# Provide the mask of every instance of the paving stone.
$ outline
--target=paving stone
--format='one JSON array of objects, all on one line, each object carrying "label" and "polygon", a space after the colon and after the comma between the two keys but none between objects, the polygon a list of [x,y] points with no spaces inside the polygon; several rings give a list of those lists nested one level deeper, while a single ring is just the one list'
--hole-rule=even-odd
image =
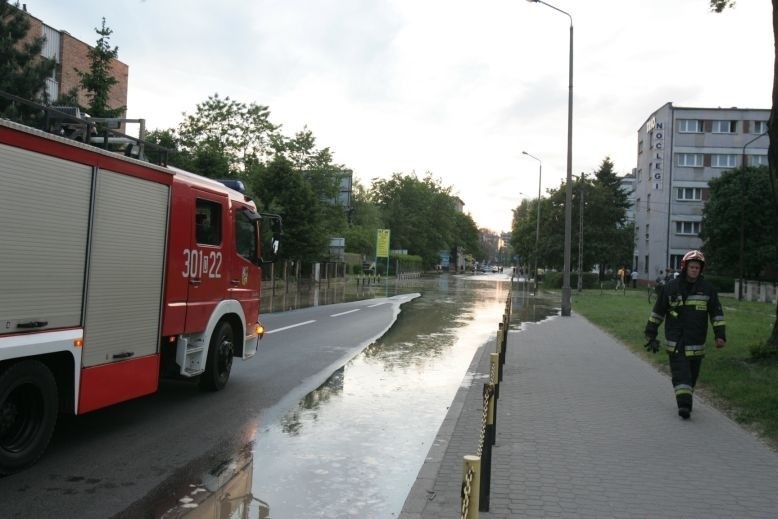
[{"label": "paving stone", "polygon": [[[496,444],[493,448],[490,511],[481,513],[480,518],[547,517],[586,519],[679,517],[694,518],[775,518],[778,507],[778,454],[698,396],[691,421],[677,417],[670,379],[624,346],[578,315],[522,325],[521,331],[511,329],[497,407]],[[440,519],[460,516],[463,455],[476,453],[480,431],[482,403],[482,380],[489,372],[489,356],[495,344],[494,338],[477,350],[467,376],[475,381],[461,386],[400,515],[401,519]],[[634,323],[638,334],[645,323]]]}]

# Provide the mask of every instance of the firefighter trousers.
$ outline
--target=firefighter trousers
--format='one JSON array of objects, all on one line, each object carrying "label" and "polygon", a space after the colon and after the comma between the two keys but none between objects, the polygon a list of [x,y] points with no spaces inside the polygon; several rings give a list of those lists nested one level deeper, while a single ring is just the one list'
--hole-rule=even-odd
[{"label": "firefighter trousers", "polygon": [[672,382],[675,393],[678,408],[686,408],[691,411],[693,403],[693,393],[700,370],[702,360],[703,356],[693,356],[689,357],[682,351],[678,353],[674,352],[668,352],[671,371]]}]

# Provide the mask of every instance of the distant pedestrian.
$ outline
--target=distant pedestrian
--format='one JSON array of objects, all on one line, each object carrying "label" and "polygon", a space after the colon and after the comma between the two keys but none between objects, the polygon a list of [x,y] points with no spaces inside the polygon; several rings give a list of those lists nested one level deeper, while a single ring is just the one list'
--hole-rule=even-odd
[{"label": "distant pedestrian", "polygon": [[617,277],[616,290],[620,289],[625,287],[625,284],[624,284],[626,272],[625,271],[625,267],[621,266],[617,272]]},{"label": "distant pedestrian", "polygon": [[656,338],[659,326],[665,321],[666,350],[668,353],[672,379],[679,415],[684,419],[689,419],[692,410],[693,392],[705,352],[705,345],[709,320],[714,331],[716,348],[723,348],[726,344],[725,322],[723,312],[716,289],[701,274],[705,264],[705,257],[700,251],[692,250],[685,254],[681,262],[681,271],[678,277],[669,281],[661,290],[645,328],[646,349],[654,353],[659,350],[659,343]]},{"label": "distant pedestrian", "polygon": [[633,289],[637,287],[637,280],[639,275],[636,269],[631,272],[632,287]]}]

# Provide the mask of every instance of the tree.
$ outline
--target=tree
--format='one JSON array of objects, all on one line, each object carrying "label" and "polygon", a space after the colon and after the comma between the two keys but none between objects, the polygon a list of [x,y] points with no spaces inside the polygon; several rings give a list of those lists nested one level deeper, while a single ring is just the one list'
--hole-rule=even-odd
[{"label": "tree", "polygon": [[[772,104],[770,117],[768,121],[768,135],[769,139],[768,154],[769,177],[774,206],[778,206],[778,55],[775,55],[773,65],[774,76],[772,88]],[[767,346],[778,353],[778,305],[776,305],[776,316],[771,333],[766,342]],[[778,0],[772,0],[772,24],[774,39],[774,48],[778,48]],[[710,0],[710,7],[716,12],[721,12],[726,8],[735,6],[734,0]],[[778,257],[778,214],[772,223],[773,235],[773,240],[776,250],[776,257]]]},{"label": "tree", "polygon": [[[591,183],[586,183],[584,197],[585,202],[584,215],[584,266],[586,271],[594,264],[599,264],[601,276],[607,264],[613,267],[632,264],[632,255],[634,248],[634,227],[626,221],[626,212],[629,206],[627,195],[621,188],[620,180],[615,172],[613,162],[607,156],[601,164],[599,169],[593,173],[594,177]],[[579,204],[574,204],[574,212],[577,218]],[[580,189],[576,194],[580,197]]]},{"label": "tree", "polygon": [[705,269],[718,274],[739,276],[741,223],[744,239],[743,273],[746,279],[758,279],[765,269],[776,264],[774,244],[772,240],[772,226],[776,216],[776,210],[769,189],[769,171],[764,167],[749,167],[725,172],[719,177],[710,181],[710,199],[706,202],[703,212],[702,229],[700,235],[704,242],[703,248],[708,262]]},{"label": "tree", "polygon": [[453,236],[450,245],[453,247],[459,247],[476,257],[483,257],[484,253],[483,248],[481,247],[479,230],[471,215],[460,212],[455,212],[454,227]]},{"label": "tree", "polygon": [[320,206],[319,210],[323,226],[330,237],[342,235],[346,231],[347,221],[346,208],[340,204],[338,197],[342,176],[352,174],[344,166],[333,162],[332,154],[329,148],[316,149],[316,139],[311,131],[306,127],[300,132],[296,133],[294,137],[290,139],[283,137],[275,140],[275,151],[288,159],[292,165],[294,170],[301,174],[310,185]]},{"label": "tree", "polygon": [[255,104],[247,104],[233,100],[228,97],[222,99],[217,92],[205,101],[197,105],[193,115],[184,114],[185,120],[179,124],[176,135],[180,151],[190,157],[194,171],[208,177],[243,177],[253,165],[262,164],[271,156],[271,144],[277,137],[276,133],[279,127],[269,121],[270,112],[268,107]]},{"label": "tree", "polygon": [[454,201],[450,187],[445,187],[428,173],[423,180],[414,175],[404,175],[396,173],[389,179],[374,180],[371,189],[371,198],[379,207],[382,221],[391,231],[391,248],[396,249],[407,249],[410,254],[421,256],[425,267],[429,268],[438,263],[440,250],[449,250],[458,244],[453,243],[456,223]]},{"label": "tree", "polygon": [[344,234],[346,241],[346,251],[360,254],[367,258],[375,257],[376,235],[377,229],[381,227],[378,206],[372,202],[367,188],[357,181],[353,183],[352,204],[352,212],[349,225]]},{"label": "tree", "polygon": [[89,102],[86,111],[93,117],[119,117],[125,113],[126,106],[111,108],[109,102],[111,89],[119,82],[112,73],[112,61],[118,57],[118,46],[111,49],[109,41],[113,31],[106,25],[106,21],[103,16],[101,29],[95,28],[95,32],[100,36],[97,41],[95,46],[90,48],[88,52],[90,62],[89,71],[76,70],[80,78],[80,85],[86,92]]},{"label": "tree", "polygon": [[[588,272],[594,264],[600,265],[601,271],[608,265],[631,264],[634,231],[632,225],[626,222],[627,196],[621,189],[619,177],[615,174],[613,162],[607,156],[597,170],[587,177],[579,177],[573,190],[572,221],[579,222],[580,198],[583,192],[585,203],[584,213],[583,270]],[[541,200],[541,229],[538,247],[538,266],[559,269],[563,267],[564,213],[566,182],[561,182],[559,189],[550,189],[547,196]],[[537,200],[525,201],[514,211],[511,244],[515,252],[525,258],[534,260],[537,224]],[[579,242],[579,228],[573,225],[571,240],[574,244]],[[577,265],[578,249],[574,247],[573,265]],[[534,261],[529,264],[534,267]]]},{"label": "tree", "polygon": [[329,241],[328,236],[323,227],[315,194],[303,177],[292,168],[292,164],[285,157],[277,156],[266,166],[258,166],[256,172],[256,180],[262,187],[257,199],[261,208],[265,211],[281,215],[284,226],[283,246],[279,254],[281,258],[305,261],[319,261],[325,255]]},{"label": "tree", "polygon": [[[11,4],[6,0],[0,0],[0,90],[28,100],[40,100],[48,103],[45,86],[47,78],[51,77],[56,65],[54,60],[42,57],[41,52],[46,39],[42,36],[34,37],[28,35],[31,25],[29,20],[19,8],[19,3]],[[6,99],[0,99],[0,115],[8,117],[31,116],[26,110],[17,106],[12,107]]]},{"label": "tree", "polygon": [[512,228],[510,244],[515,254],[521,257],[522,264],[535,265],[535,246],[537,206],[540,200],[536,199],[531,200],[523,199],[518,207],[513,210]]}]

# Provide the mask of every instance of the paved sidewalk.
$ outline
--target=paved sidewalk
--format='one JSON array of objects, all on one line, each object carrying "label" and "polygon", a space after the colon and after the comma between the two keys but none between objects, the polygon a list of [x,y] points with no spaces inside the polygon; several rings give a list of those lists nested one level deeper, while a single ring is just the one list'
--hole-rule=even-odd
[{"label": "paved sidewalk", "polygon": [[[677,416],[670,379],[579,315],[526,324],[524,331],[509,331],[507,355],[497,408],[497,440],[493,449],[490,511],[479,514],[483,518],[557,517],[564,518],[778,518],[778,454],[696,395],[693,415],[687,422]],[[460,516],[460,492],[464,455],[476,453],[481,421],[481,390],[489,370],[489,353],[494,352],[494,340],[477,352],[464,385],[460,388],[404,506],[400,519],[450,519]]]}]

